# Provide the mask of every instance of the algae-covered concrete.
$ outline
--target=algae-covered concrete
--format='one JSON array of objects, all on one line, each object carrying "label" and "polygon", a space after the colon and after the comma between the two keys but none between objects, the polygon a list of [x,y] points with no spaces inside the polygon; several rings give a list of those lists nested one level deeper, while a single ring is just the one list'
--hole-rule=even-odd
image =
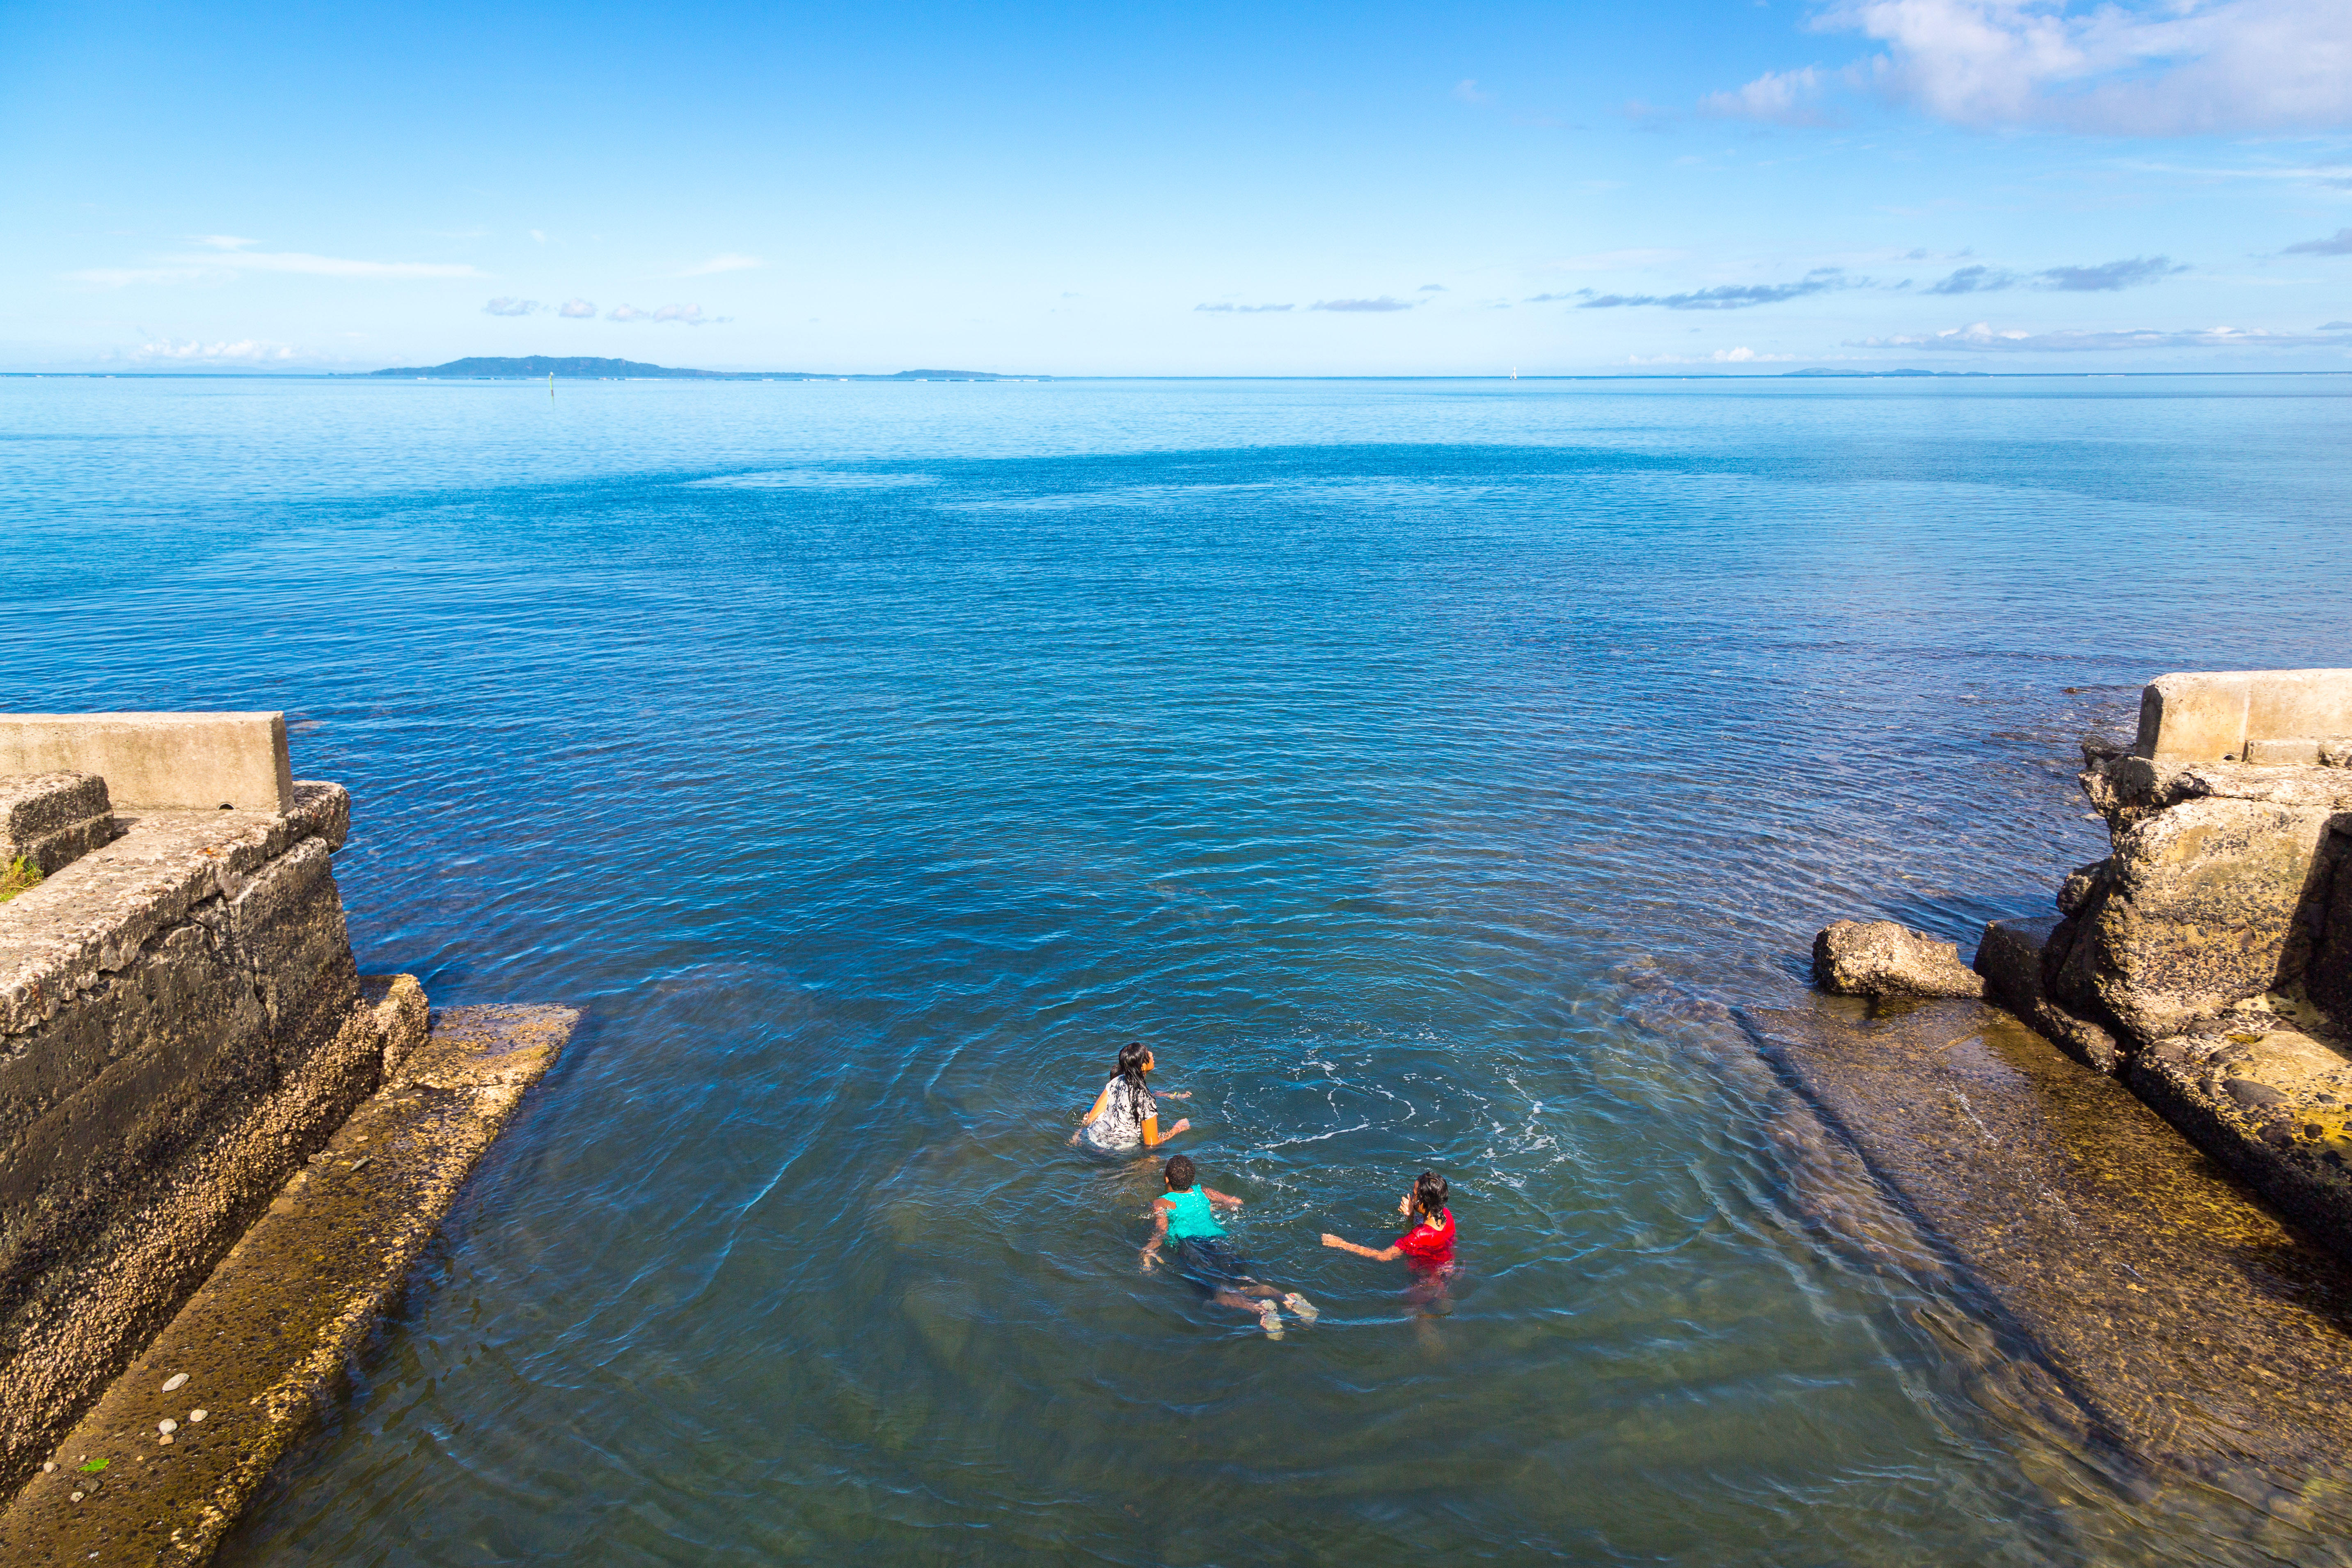
[{"label": "algae-covered concrete", "polygon": [[0,1560],[11,1564],[194,1564],[209,1556],[273,1466],[306,1430],[370,1327],[401,1284],[481,1155],[560,1050],[578,1017],[571,1008],[479,1005],[441,1010],[397,1071],[286,1184],[212,1277],[53,1452],[0,1519]]},{"label": "algae-covered concrete", "polygon": [[152,812],[0,908],[0,1487],[22,1480],[54,1439],[202,1280],[287,1178],[379,1083],[386,1047],[421,1006],[421,995],[363,1006],[329,858],[347,834],[350,800],[340,785],[304,784],[289,812]]},{"label": "algae-covered concrete", "polygon": [[21,861],[45,876],[53,874],[90,849],[111,840],[119,832],[104,779],[67,771],[25,777],[0,777],[0,870]]},{"label": "algae-covered concrete", "polygon": [[1829,997],[1809,1006],[1747,1019],[1766,1052],[1990,1298],[2048,1371],[2080,1439],[2252,1492],[2318,1500],[2340,1493],[2352,1432],[2352,1268],[2280,1222],[2241,1182],[2179,1137],[2115,1077],[2087,1071],[1999,1010],[1960,1001],[1869,1005]]}]

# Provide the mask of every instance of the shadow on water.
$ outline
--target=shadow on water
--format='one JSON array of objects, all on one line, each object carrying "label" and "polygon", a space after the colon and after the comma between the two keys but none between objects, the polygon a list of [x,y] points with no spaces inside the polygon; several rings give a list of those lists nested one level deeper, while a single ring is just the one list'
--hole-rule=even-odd
[{"label": "shadow on water", "polygon": [[2026,1426],[2138,1510],[2222,1541],[2307,1561],[2336,1561],[2335,1537],[2352,1526],[2347,1458],[2352,1438],[2352,1268],[2285,1226],[2248,1191],[2112,1079],[2080,1067],[2003,1012],[1969,1002],[1874,1007],[1843,998],[1815,998],[1803,1007],[1741,1013],[1741,1022],[1778,1072],[1866,1166],[1987,1307],[1983,1319],[2010,1347],[2005,1371],[2038,1364]]}]

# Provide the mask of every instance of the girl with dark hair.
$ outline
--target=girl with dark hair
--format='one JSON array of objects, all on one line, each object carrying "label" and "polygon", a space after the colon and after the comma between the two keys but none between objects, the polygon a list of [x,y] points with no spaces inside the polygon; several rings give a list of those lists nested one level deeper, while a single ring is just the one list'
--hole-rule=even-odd
[{"label": "girl with dark hair", "polygon": [[[1106,1084],[1071,1142],[1086,1141],[1090,1147],[1108,1152],[1155,1147],[1190,1128],[1189,1120],[1181,1120],[1163,1132],[1160,1127],[1156,1099],[1146,1084],[1146,1076],[1156,1067],[1152,1052],[1140,1042],[1130,1042],[1118,1051],[1115,1075]],[[1173,1093],[1169,1098],[1187,1098]]]},{"label": "girl with dark hair", "polygon": [[1418,1222],[1386,1247],[1374,1249],[1328,1233],[1320,1237],[1323,1245],[1379,1261],[1407,1258],[1415,1278],[1407,1297],[1417,1303],[1427,1303],[1444,1294],[1446,1283],[1454,1271],[1455,1223],[1447,1204],[1450,1187],[1444,1177],[1424,1170],[1400,1201],[1399,1213]]}]

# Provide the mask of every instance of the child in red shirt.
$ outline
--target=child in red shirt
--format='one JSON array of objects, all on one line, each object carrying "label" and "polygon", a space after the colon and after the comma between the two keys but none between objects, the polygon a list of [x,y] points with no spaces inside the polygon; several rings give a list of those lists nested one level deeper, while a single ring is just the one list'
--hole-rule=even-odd
[{"label": "child in red shirt", "polygon": [[1424,1170],[1400,1202],[1399,1212],[1419,1222],[1385,1248],[1372,1249],[1328,1233],[1321,1236],[1322,1244],[1377,1260],[1408,1259],[1416,1279],[1408,1296],[1416,1302],[1427,1302],[1443,1294],[1454,1268],[1455,1224],[1447,1204],[1449,1186],[1444,1177]]}]

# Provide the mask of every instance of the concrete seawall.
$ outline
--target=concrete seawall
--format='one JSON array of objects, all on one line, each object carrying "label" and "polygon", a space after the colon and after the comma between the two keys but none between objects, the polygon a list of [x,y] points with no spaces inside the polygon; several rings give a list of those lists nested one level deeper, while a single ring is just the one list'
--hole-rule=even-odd
[{"label": "concrete seawall", "polygon": [[[200,1288],[354,1114],[392,1076],[417,1105],[427,1083],[398,1074],[428,1042],[427,999],[414,978],[358,975],[331,865],[350,830],[351,799],[339,784],[291,781],[278,714],[0,716],[0,757],[39,763],[39,774],[0,780],[10,850],[47,875],[0,904],[0,1492],[14,1491],[52,1460],[54,1447]],[[335,1288],[362,1304],[385,1298],[521,1092],[551,1060],[574,1016],[541,1008],[552,1019],[530,1051],[507,1053],[497,1086],[460,1097],[495,1108],[468,1116],[458,1152],[420,1153],[407,1185],[380,1184],[372,1230],[404,1237]],[[102,777],[57,765],[110,759],[131,770],[142,805],[126,809]],[[272,1388],[299,1374],[269,1366],[276,1338],[256,1344],[236,1381]],[[12,1562],[40,1543],[12,1528]],[[379,1135],[392,1136],[397,1110],[378,1112]],[[276,1247],[291,1256],[304,1247],[299,1228]]]}]

